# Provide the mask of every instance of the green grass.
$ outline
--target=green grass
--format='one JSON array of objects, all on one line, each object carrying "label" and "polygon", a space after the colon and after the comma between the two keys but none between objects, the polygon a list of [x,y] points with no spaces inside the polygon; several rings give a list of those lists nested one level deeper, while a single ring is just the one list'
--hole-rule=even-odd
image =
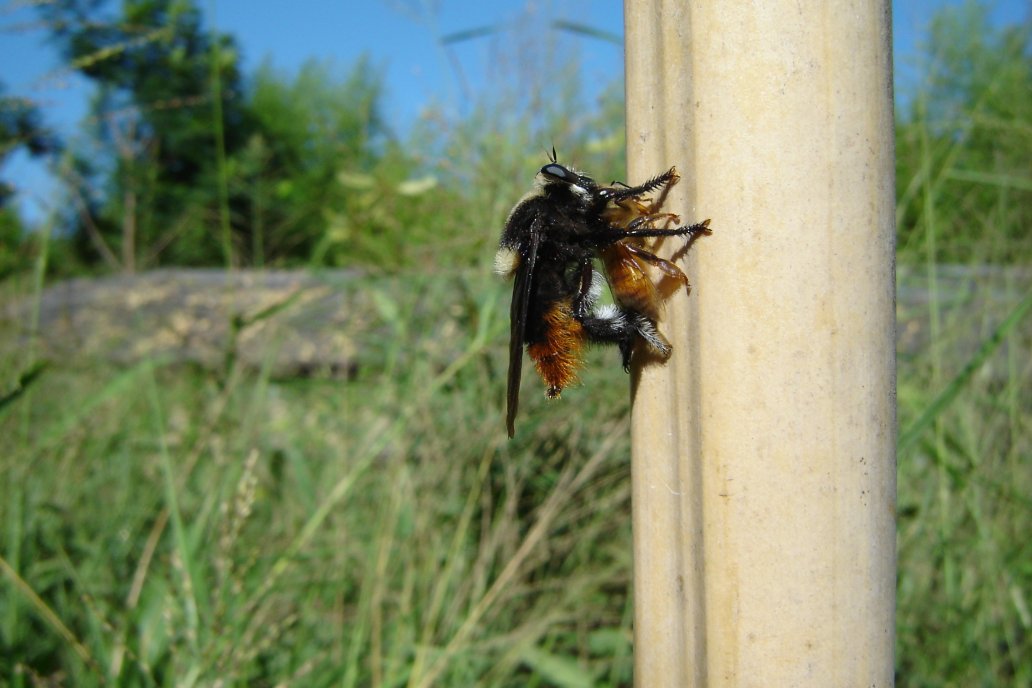
[{"label": "green grass", "polygon": [[[154,359],[121,368],[94,360],[41,360],[43,347],[4,322],[0,338],[0,685],[627,686],[632,680],[627,379],[610,351],[592,353],[582,388],[568,389],[557,412],[538,394],[526,394],[515,441],[505,439],[502,415],[508,300],[505,286],[478,272],[362,279],[375,326],[352,334],[358,341],[357,368],[348,380],[271,378],[267,371],[244,369],[231,349],[216,373]],[[1027,114],[1002,120],[989,107],[998,91],[1008,104],[1019,101],[1001,69],[956,125],[919,118],[899,130],[900,311],[899,404],[897,680],[900,686],[1032,686],[1032,309],[1027,217],[1031,184],[1027,170],[996,162],[1032,148]],[[530,146],[501,143],[485,157],[467,224],[475,226],[486,210],[503,218],[514,174]],[[0,282],[2,302],[38,296],[48,247],[44,240],[37,274]],[[476,119],[452,145],[476,152]],[[463,256],[480,250],[479,237],[459,246]],[[17,322],[31,335],[37,310]]]},{"label": "green grass", "polygon": [[[898,251],[900,306],[898,317],[904,342],[899,359],[898,554],[897,679],[902,686],[1032,686],[1032,539],[1032,356],[1032,249],[1027,222],[1030,200],[1027,161],[1020,158],[1032,145],[1028,111],[1004,118],[991,111],[997,95],[1028,84],[1028,64],[1011,56],[991,72],[994,76],[955,119],[932,120],[923,100],[917,102],[911,122],[897,128],[900,246]],[[1023,69],[1022,76],[1007,89],[1002,78]],[[954,264],[940,263],[946,255]]]},{"label": "green grass", "polygon": [[[360,354],[350,379],[272,379],[266,371],[245,369],[230,351],[219,373],[151,359],[126,367],[81,360],[45,361],[9,327],[0,336],[0,591],[0,681],[12,685],[149,685],[520,686],[628,686],[632,678],[627,380],[611,351],[592,352],[582,388],[569,389],[558,412],[539,395],[526,394],[515,441],[506,440],[501,418],[508,302],[507,288],[480,269],[447,276],[363,277],[356,291],[368,296],[356,321],[376,323],[354,333]],[[1032,469],[1031,277],[1012,241],[971,243],[969,266],[941,265],[935,247],[964,238],[958,218],[975,191],[944,171],[925,171],[909,198],[921,208],[901,208],[900,216],[917,218],[899,257],[900,298],[897,673],[900,686],[1032,685]],[[39,272],[1,285],[5,301],[39,293]],[[992,224],[1013,222],[1011,185],[1000,185]],[[18,324],[35,329],[35,309]]]},{"label": "green grass", "polygon": [[[448,276],[367,277],[359,284],[376,325],[354,333],[360,354],[352,379],[277,380],[226,355],[228,369],[217,373],[151,359],[126,368],[78,360],[41,362],[11,328],[0,336],[0,570],[0,681],[12,685],[120,685],[549,686],[628,686],[632,678],[627,380],[611,351],[593,352],[581,388],[567,390],[558,412],[539,395],[527,393],[516,440],[505,440],[502,405],[508,297],[505,287],[481,270]],[[949,266],[932,260],[934,243],[955,240],[954,219],[965,198],[955,187],[916,194],[925,241],[904,247],[900,253],[899,470],[897,669],[900,686],[1016,686],[1032,684],[1032,380],[1029,271],[1007,243],[1007,257],[1020,266],[992,268],[1003,249],[984,243],[972,247],[971,266]],[[3,284],[4,297],[33,297],[40,283],[31,277]]]},{"label": "green grass", "polygon": [[[150,360],[127,368],[52,362],[0,411],[4,592],[0,600],[0,670],[11,685],[196,684],[412,685],[628,685],[631,677],[629,484],[626,379],[607,351],[593,353],[583,389],[570,389],[558,414],[536,395],[527,395],[516,441],[504,439],[501,404],[507,295],[487,274],[472,273],[454,277],[365,278],[379,325],[360,334],[360,363],[353,380],[273,380],[260,371],[233,369],[222,375]],[[992,338],[1030,284],[1014,271],[996,279],[943,281],[936,300],[900,313],[903,326],[928,327],[937,308],[938,337],[901,353],[899,395],[902,436],[932,407],[936,414],[900,455],[898,661],[900,685],[1023,685],[1032,680],[1028,593],[1032,582],[1030,440],[1029,319]],[[4,356],[6,381],[32,362],[26,353]],[[901,285],[927,289],[926,270],[901,269]],[[990,355],[978,350],[983,342],[999,342]],[[965,364],[981,355],[981,364],[965,374]]]},{"label": "green grass", "polygon": [[[1032,678],[1032,619],[1029,612],[1029,595],[1032,590],[1032,550],[1027,535],[1032,525],[1032,416],[1029,309],[1032,304],[1032,277],[1024,270],[1023,279],[1008,289],[1008,275],[982,285],[969,279],[952,284],[954,304],[931,301],[925,308],[942,310],[938,318],[939,336],[920,352],[901,355],[898,394],[901,425],[898,477],[898,552],[897,671],[901,686],[1028,685]],[[903,322],[926,327],[933,319],[927,314]],[[906,280],[927,280],[926,274],[916,273]]]},{"label": "green grass", "polygon": [[307,685],[577,685],[626,683],[630,675],[629,549],[626,379],[587,379],[599,406],[599,424],[589,430],[558,413],[540,413],[545,399],[528,399],[518,441],[505,440],[499,397],[505,330],[504,288],[483,275],[453,280],[418,278],[412,290],[393,280],[369,280],[383,325],[364,335],[361,365],[354,380],[274,381],[257,372],[233,371],[222,379],[195,369],[147,361],[128,369],[52,365],[0,413],[0,431],[8,440],[2,460],[5,592],[0,607],[3,676],[15,685],[51,679],[66,685],[230,682],[242,684],[295,680]]}]

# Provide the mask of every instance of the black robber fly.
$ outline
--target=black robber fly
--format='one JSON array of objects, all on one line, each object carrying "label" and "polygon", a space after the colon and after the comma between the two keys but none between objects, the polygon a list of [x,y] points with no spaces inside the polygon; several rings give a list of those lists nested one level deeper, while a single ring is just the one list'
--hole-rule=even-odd
[{"label": "black robber fly", "polygon": [[609,276],[615,304],[598,305],[603,279],[594,269],[594,262],[608,247],[638,265],[639,260],[682,275],[680,269],[637,244],[643,238],[674,236],[691,238],[709,232],[708,221],[669,229],[655,226],[676,216],[658,213],[645,195],[676,182],[677,176],[673,168],[637,186],[598,184],[591,178],[557,162],[554,148],[549,163],[539,170],[533,189],[516,204],[507,218],[495,261],[496,273],[514,278],[511,318],[507,396],[507,429],[509,437],[514,437],[524,346],[545,384],[547,397],[556,398],[575,378],[586,343],[616,344],[620,349],[625,370],[629,368],[634,342],[640,340],[661,357],[669,356],[670,346],[657,330],[655,309],[639,306],[654,303],[651,296],[639,297],[638,292],[647,286],[634,284],[615,268]]}]

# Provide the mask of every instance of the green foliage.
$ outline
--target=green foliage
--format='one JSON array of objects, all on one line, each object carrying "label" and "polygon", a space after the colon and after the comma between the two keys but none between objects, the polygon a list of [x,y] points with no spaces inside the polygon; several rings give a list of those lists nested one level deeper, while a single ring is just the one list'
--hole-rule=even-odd
[{"label": "green foliage", "polygon": [[[220,145],[229,156],[244,146],[251,124],[241,96],[243,89],[235,43],[228,35],[215,35],[203,29],[200,11],[188,0],[127,0],[119,17],[107,17],[92,1],[64,0],[43,5],[40,10],[71,66],[97,84],[90,117],[91,147],[74,149],[66,179],[77,211],[69,219],[79,235],[89,235],[89,241],[77,241],[84,254],[131,271],[142,265],[224,263],[226,259],[218,238],[219,179],[222,172],[216,164]],[[213,126],[213,99],[217,97],[226,136],[220,140]],[[212,68],[217,69],[219,90],[213,89]]]},{"label": "green foliage", "polygon": [[[42,122],[42,116],[37,106],[33,103],[5,95],[5,85],[0,81],[0,168],[14,151],[23,148],[33,157],[37,157],[56,152],[59,147],[58,141]],[[5,184],[0,183],[0,209],[5,208],[14,191]]]},{"label": "green foliage", "polygon": [[507,329],[504,286],[481,274],[373,279],[334,285],[359,295],[354,307],[378,313],[377,326],[359,333],[361,356],[349,381],[278,381],[237,368],[222,383],[205,373],[146,361],[126,369],[48,370],[30,389],[0,411],[0,432],[13,440],[0,462],[5,477],[0,513],[4,531],[0,604],[0,676],[65,681],[68,685],[183,683],[271,684],[282,681],[316,685],[524,685],[542,675],[558,685],[627,685],[630,669],[627,591],[630,562],[625,378],[617,365],[595,367],[580,394],[597,423],[590,432],[570,415],[549,413],[544,397],[529,398],[521,439],[509,444],[500,431],[501,403],[495,383],[503,365],[501,342]]},{"label": "green foliage", "polygon": [[388,269],[412,264],[405,254],[407,245],[425,243],[430,237],[422,228],[428,223],[418,214],[428,193],[435,192],[436,181],[428,174],[424,184],[413,183],[418,170],[391,135],[380,112],[382,96],[381,75],[368,59],[362,58],[340,79],[328,63],[308,62],[291,81],[265,63],[254,78],[250,103],[260,133],[253,135],[246,154],[237,158],[233,183],[242,195],[250,189],[249,217],[263,254],[255,262],[309,262],[316,265],[369,265]]},{"label": "green foliage", "polygon": [[[512,201],[522,194],[527,172],[543,161],[545,151],[557,144],[562,158],[610,179],[622,178],[622,95],[618,79],[597,106],[582,102],[577,59],[565,48],[561,60],[551,37],[498,61],[493,79],[518,84],[512,90],[475,100],[468,115],[446,119],[431,113],[420,122],[407,142],[400,142],[388,129],[381,111],[384,96],[380,71],[364,57],[339,76],[329,64],[308,63],[292,76],[278,72],[267,62],[245,83],[238,71],[235,47],[230,37],[203,32],[199,9],[189,0],[133,0],[112,18],[85,0],[63,0],[40,9],[72,66],[97,83],[88,144],[77,146],[62,168],[71,202],[66,205],[64,222],[73,228],[67,242],[81,262],[130,271],[151,266],[216,264],[362,266],[391,271],[420,264],[447,245],[454,265],[474,265],[491,242]],[[229,248],[220,240],[225,224],[231,229]],[[213,129],[219,104],[224,128]],[[505,129],[511,136],[484,135]]]},{"label": "green foliage", "polygon": [[1032,262],[1032,126],[1032,25],[992,28],[984,4],[946,9],[933,20],[925,78],[897,115],[898,248],[901,344],[898,385],[900,427],[898,509],[897,683],[903,686],[1027,685],[1032,679],[1032,627],[1027,593],[1032,587],[1032,551],[1024,534],[1032,527],[1032,474],[1029,470],[1032,374],[1027,353],[1032,345],[1032,285],[1024,268]]},{"label": "green foliage", "polygon": [[[65,169],[82,193],[77,256],[100,255],[83,219],[89,217],[121,268],[126,199],[135,195],[137,265],[220,262],[217,185],[225,182],[236,257],[243,264],[361,265],[372,269],[361,280],[327,284],[355,300],[357,357],[345,380],[273,380],[228,353],[219,374],[147,359],[129,366],[37,364],[30,323],[0,329],[0,681],[18,685],[290,684],[303,685],[631,685],[630,554],[626,379],[608,351],[594,352],[581,389],[570,389],[559,412],[539,395],[528,394],[517,440],[505,441],[501,418],[507,295],[482,267],[509,208],[554,143],[561,157],[605,179],[623,177],[620,86],[617,82],[598,104],[584,104],[571,60],[556,60],[546,39],[532,62],[501,56],[497,81],[515,84],[511,92],[479,99],[460,117],[431,110],[404,144],[383,123],[381,73],[366,59],[341,74],[314,62],[291,78],[264,65],[246,85],[228,68],[221,90],[228,119],[241,114],[224,144],[225,165],[217,166],[208,99],[212,52],[235,64],[231,42],[213,52],[192,4],[128,2],[113,31],[81,39],[71,64],[111,83],[97,92],[96,154],[81,149]],[[1032,681],[1032,545],[1030,304],[1029,77],[1028,27],[990,28],[979,5],[946,12],[934,21],[926,80],[898,112],[900,290],[897,679],[899,686],[1029,685]],[[178,64],[200,101],[175,100],[164,120],[139,64]],[[191,182],[157,166],[187,140],[201,146]],[[59,3],[68,35],[87,27],[94,3]],[[42,247],[2,243],[27,263]],[[17,232],[0,215],[0,243]],[[31,292],[10,278],[4,291]]]},{"label": "green foliage", "polygon": [[[33,103],[5,95],[5,86],[0,81],[0,169],[15,150],[23,149],[31,156],[37,158],[57,153],[61,144],[44,124],[40,110]],[[30,266],[35,243],[27,233],[22,221],[16,210],[10,202],[14,194],[14,188],[0,180],[0,279]]]},{"label": "green foliage", "polygon": [[26,237],[21,219],[13,208],[0,205],[0,280],[26,267],[30,261],[32,243]]},{"label": "green foliage", "polygon": [[[958,7],[945,8],[932,22],[923,79],[916,94],[906,94],[905,105],[897,115],[897,166],[899,242],[904,257],[920,251],[930,260],[965,263],[973,258],[988,262],[1014,262],[1032,240],[1032,131],[1027,124],[1032,120],[1032,18],[1023,24],[997,28],[991,25],[985,4],[970,2]],[[936,225],[937,235],[931,240],[926,230],[929,225]],[[940,217],[929,215],[938,210]]]},{"label": "green foliage", "polygon": [[1024,534],[1032,527],[1032,475],[1027,466],[1032,450],[1032,371],[1027,354],[1032,342],[1032,282],[1018,270],[990,273],[973,268],[930,279],[926,270],[900,272],[901,289],[931,297],[924,304],[912,299],[900,316],[904,342],[916,336],[927,340],[923,347],[900,351],[898,393],[901,430],[898,463],[898,517],[897,676],[899,685],[928,686],[991,685],[1027,685],[1032,679],[1032,618],[1029,614],[1028,590],[1032,584],[1032,548]]}]

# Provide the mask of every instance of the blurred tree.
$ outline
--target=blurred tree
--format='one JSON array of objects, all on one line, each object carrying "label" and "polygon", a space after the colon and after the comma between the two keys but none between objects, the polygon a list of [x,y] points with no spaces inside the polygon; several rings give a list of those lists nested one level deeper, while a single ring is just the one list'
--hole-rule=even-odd
[{"label": "blurred tree", "polygon": [[[992,25],[986,3],[970,2],[941,10],[932,20],[921,85],[897,115],[897,175],[901,247],[922,245],[929,222],[936,228],[935,260],[965,262],[973,260],[1000,262],[1027,255],[1027,250],[1017,250],[1032,240],[1032,129],[1032,21],[999,28]],[[938,208],[935,218],[926,216],[930,208]],[[948,217],[950,226],[940,225]]]},{"label": "blurred tree", "polygon": [[341,77],[326,63],[307,62],[293,78],[278,73],[266,62],[245,85],[231,37],[203,32],[200,12],[191,0],[127,0],[116,17],[105,16],[106,3],[95,0],[59,0],[40,8],[71,65],[98,85],[91,109],[88,143],[79,145],[62,168],[72,196],[70,223],[77,252],[111,268],[128,271],[160,264],[225,264],[224,221],[230,226],[232,263],[253,265],[310,263],[330,265],[362,264],[390,268],[411,262],[408,246],[441,238],[430,228],[441,221],[431,212],[419,213],[434,182],[392,136],[382,115],[383,79],[379,70],[363,56]]},{"label": "blurred tree", "polygon": [[[0,81],[0,169],[15,150],[24,149],[33,158],[55,153],[60,150],[60,142],[44,124],[38,108],[31,102],[6,95],[5,85]],[[27,238],[22,219],[10,202],[14,194],[14,187],[0,180],[0,279],[28,264]]]},{"label": "blurred tree", "polygon": [[236,169],[235,192],[249,193],[248,224],[259,229],[252,253],[257,260],[311,259],[318,245],[324,241],[332,218],[353,209],[353,197],[337,180],[343,168],[358,174],[369,174],[391,142],[391,136],[380,111],[382,95],[382,76],[364,56],[340,79],[328,63],[308,61],[292,79],[277,72],[267,60],[253,78],[249,104],[257,126]]},{"label": "blurred tree", "polygon": [[448,245],[455,232],[470,232],[462,212],[468,205],[468,197],[454,189],[442,189],[434,169],[439,161],[423,162],[414,151],[421,147],[404,145],[392,134],[381,112],[383,76],[367,57],[361,57],[346,72],[338,73],[330,63],[309,61],[292,78],[277,72],[267,61],[253,77],[249,103],[256,127],[245,153],[233,161],[232,192],[251,198],[244,222],[254,228],[253,262],[303,262],[324,266],[359,265],[370,268],[388,270],[422,265]]},{"label": "blurred tree", "polygon": [[[106,15],[107,3],[97,0],[59,0],[41,5],[40,10],[70,66],[92,80],[97,87],[89,121],[93,148],[76,148],[68,168],[80,245],[97,257],[116,258],[123,271],[160,263],[216,263],[225,260],[219,236],[220,143],[228,156],[243,150],[252,127],[244,100],[236,48],[232,37],[204,30],[200,12],[191,0],[125,0],[119,16]],[[225,138],[220,142],[215,120],[214,98],[219,98]]]},{"label": "blurred tree", "polygon": [[[5,163],[10,155],[17,150],[23,148],[33,157],[38,157],[56,152],[60,149],[60,143],[51,131],[44,126],[38,106],[24,99],[6,95],[6,86],[0,81],[0,168]],[[13,189],[7,184],[0,182],[0,208],[5,206],[13,194]]]}]

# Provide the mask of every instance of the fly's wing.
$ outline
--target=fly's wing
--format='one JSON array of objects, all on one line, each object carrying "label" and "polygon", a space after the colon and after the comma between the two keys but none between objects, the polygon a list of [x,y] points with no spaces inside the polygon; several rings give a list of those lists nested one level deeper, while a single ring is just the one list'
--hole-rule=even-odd
[{"label": "fly's wing", "polygon": [[507,388],[507,429],[509,438],[513,438],[515,431],[514,423],[518,408],[524,344],[534,271],[540,237],[539,226],[536,220],[531,227],[526,254],[522,258],[516,272],[510,313],[511,323]]}]

